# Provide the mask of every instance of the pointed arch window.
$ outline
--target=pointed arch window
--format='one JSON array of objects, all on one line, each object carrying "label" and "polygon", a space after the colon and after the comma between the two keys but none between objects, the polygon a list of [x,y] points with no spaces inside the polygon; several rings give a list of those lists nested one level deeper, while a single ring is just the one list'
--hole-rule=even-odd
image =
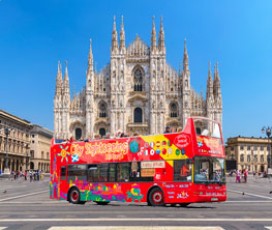
[{"label": "pointed arch window", "polygon": [[178,107],[176,103],[174,102],[170,104],[170,117],[178,117]]},{"label": "pointed arch window", "polygon": [[107,117],[107,106],[105,102],[101,102],[99,105],[99,117]]},{"label": "pointed arch window", "polygon": [[134,113],[134,123],[139,123],[143,121],[143,118],[142,115],[143,117],[142,113],[143,113],[141,108],[135,108]]},{"label": "pointed arch window", "polygon": [[139,68],[135,70],[134,73],[134,91],[143,91],[143,74],[142,72]]}]

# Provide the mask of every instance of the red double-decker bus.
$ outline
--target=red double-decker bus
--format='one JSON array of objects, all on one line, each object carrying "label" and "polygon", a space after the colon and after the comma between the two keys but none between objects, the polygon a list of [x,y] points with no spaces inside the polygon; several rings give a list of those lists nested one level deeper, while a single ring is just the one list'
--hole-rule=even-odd
[{"label": "red double-decker bus", "polygon": [[188,118],[184,128],[181,132],[156,135],[94,140],[86,142],[80,141],[67,142],[58,140],[52,140],[51,153],[51,164],[50,199],[63,199],[75,204],[83,204],[87,201],[92,201],[102,205],[107,204],[112,201],[129,202],[145,202],[149,205],[155,206],[168,204],[186,206],[191,203],[200,202],[219,202],[226,201],[225,157],[221,127],[219,123],[203,117]]}]

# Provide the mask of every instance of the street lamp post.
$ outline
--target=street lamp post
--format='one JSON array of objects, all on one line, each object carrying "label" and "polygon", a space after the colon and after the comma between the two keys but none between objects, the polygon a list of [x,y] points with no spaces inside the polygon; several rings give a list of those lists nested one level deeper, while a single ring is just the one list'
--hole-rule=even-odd
[{"label": "street lamp post", "polygon": [[11,129],[9,128],[4,128],[5,138],[5,146],[4,150],[5,148],[5,154],[6,152],[5,157],[5,163],[4,174],[10,174],[10,170],[8,166],[8,159],[9,161],[8,156],[8,148],[7,150],[8,144],[8,137],[10,133]]},{"label": "street lamp post", "polygon": [[271,144],[270,140],[271,132],[272,127],[267,126],[266,128],[265,125],[262,129],[262,133],[265,133],[266,135],[267,136],[269,149],[267,158],[268,162],[268,168],[272,168],[272,157]]}]

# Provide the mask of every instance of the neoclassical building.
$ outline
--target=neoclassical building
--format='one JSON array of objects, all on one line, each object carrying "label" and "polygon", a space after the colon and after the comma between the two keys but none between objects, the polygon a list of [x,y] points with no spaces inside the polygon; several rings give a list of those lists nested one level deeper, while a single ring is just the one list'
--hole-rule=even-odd
[{"label": "neoclassical building", "polygon": [[28,157],[30,146],[30,140],[29,136],[32,126],[30,122],[24,119],[20,118],[1,109],[0,110],[0,171],[8,173],[7,168],[9,172],[18,170],[21,171],[27,169],[29,161],[29,157]]},{"label": "neoclassical building", "polygon": [[271,143],[269,139],[264,138],[238,136],[236,137],[231,137],[227,139],[226,148],[225,146],[227,160],[234,160],[236,163],[236,168],[241,170],[246,168],[250,171],[261,172],[267,171],[269,167],[270,159],[272,160],[272,156],[270,150]]},{"label": "neoclassical building", "polygon": [[39,169],[49,173],[49,164],[50,162],[49,155],[51,140],[53,136],[53,132],[45,128],[35,124],[32,124],[31,122],[9,113],[1,109],[0,110],[0,171],[3,172],[7,169],[10,171],[22,171],[30,169]]},{"label": "neoclassical building", "polygon": [[32,128],[30,134],[30,169],[39,169],[44,171],[45,172],[49,172],[50,168],[49,169],[50,161],[50,153],[49,155],[50,150],[51,140],[53,136],[53,135],[52,131],[38,125],[34,124],[33,123]]},{"label": "neoclassical building", "polygon": [[126,46],[124,25],[122,17],[120,28],[119,39],[114,17],[111,43],[110,62],[106,67],[99,72],[94,71],[94,60],[91,40],[90,45],[86,78],[86,87],[71,99],[67,64],[63,73],[60,61],[58,65],[54,103],[54,134],[56,138],[69,138],[73,136],[77,139],[93,136],[97,134],[104,135],[108,133],[113,135],[118,129],[128,134],[149,134],[162,133],[166,126],[176,127],[183,126],[188,116],[205,116],[222,122],[222,98],[218,66],[215,65],[213,77],[209,66],[207,77],[207,90],[205,98],[193,90],[191,86],[191,79],[186,41],[184,43],[183,68],[177,71],[166,62],[166,53],[164,27],[161,20],[158,36],[156,34],[156,28],[154,18],[152,25],[150,47],[138,36],[130,45]]}]

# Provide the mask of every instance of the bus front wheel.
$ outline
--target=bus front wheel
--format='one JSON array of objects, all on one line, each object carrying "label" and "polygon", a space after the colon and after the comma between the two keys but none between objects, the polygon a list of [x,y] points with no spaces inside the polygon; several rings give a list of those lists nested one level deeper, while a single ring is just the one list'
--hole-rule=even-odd
[{"label": "bus front wheel", "polygon": [[78,204],[82,203],[80,201],[80,193],[78,189],[76,188],[72,188],[69,193],[69,201],[74,204]]},{"label": "bus front wheel", "polygon": [[149,195],[148,204],[150,204],[152,206],[160,206],[164,205],[164,201],[163,194],[162,190],[158,188],[154,188],[150,191]]}]

